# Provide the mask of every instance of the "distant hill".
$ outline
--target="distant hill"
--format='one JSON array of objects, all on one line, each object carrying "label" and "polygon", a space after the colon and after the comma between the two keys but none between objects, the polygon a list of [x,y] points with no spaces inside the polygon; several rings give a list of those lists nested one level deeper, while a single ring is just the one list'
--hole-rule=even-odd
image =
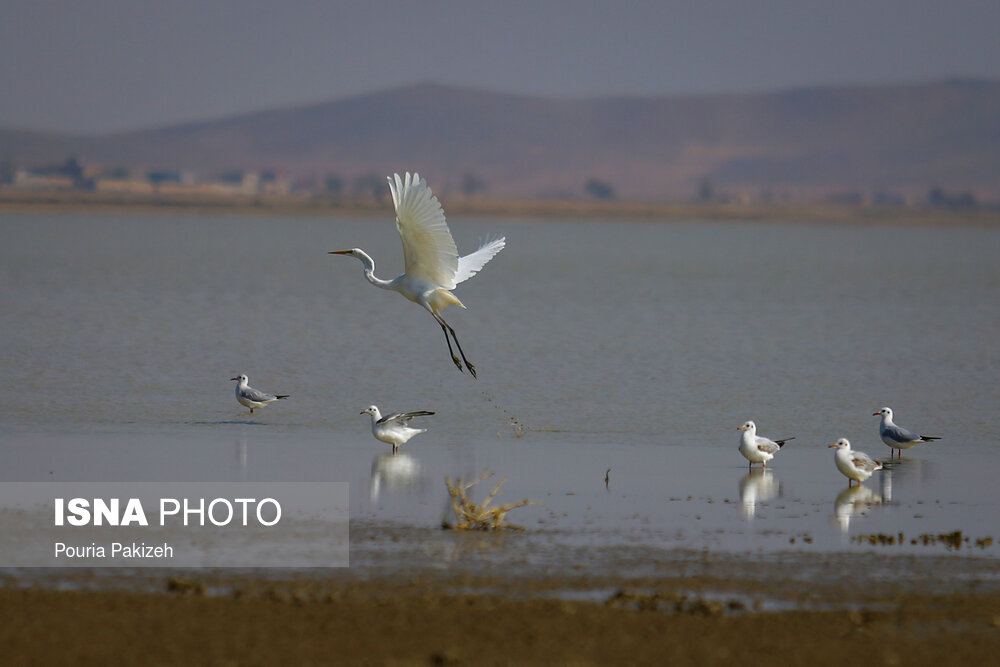
[{"label": "distant hill", "polygon": [[626,96],[579,99],[542,98],[424,84],[305,106],[252,113],[203,122],[96,136],[80,136],[0,128],[0,156],[18,165],[52,164],[75,154],[81,162],[155,169],[185,169],[204,172],[238,169],[269,169],[294,174],[335,173],[347,181],[366,175],[418,169],[440,193],[459,190],[464,181],[478,181],[491,196],[582,196],[584,183],[595,178],[623,198],[693,197],[698,191],[839,190],[925,190],[930,186],[973,188],[996,195],[1000,182],[1000,81],[953,80],[934,83],[803,88],[763,93],[648,97]]}]

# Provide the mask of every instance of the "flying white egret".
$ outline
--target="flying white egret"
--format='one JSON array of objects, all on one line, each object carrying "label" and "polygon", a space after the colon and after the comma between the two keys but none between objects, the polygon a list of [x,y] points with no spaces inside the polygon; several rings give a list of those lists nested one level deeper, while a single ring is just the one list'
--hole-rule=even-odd
[{"label": "flying white egret", "polygon": [[836,448],[834,459],[838,470],[849,479],[849,487],[853,481],[861,482],[868,479],[874,472],[883,468],[883,463],[873,459],[866,453],[852,450],[850,443],[846,438],[842,438],[827,447]]},{"label": "flying white egret", "polygon": [[[448,306],[466,307],[451,292],[457,285],[477,274],[506,244],[503,237],[483,243],[474,253],[460,257],[456,245],[448,227],[441,204],[418,173],[407,173],[401,178],[398,173],[388,179],[396,214],[397,228],[403,244],[405,273],[392,280],[384,280],[374,276],[375,262],[367,253],[358,248],[328,253],[353,256],[363,262],[365,278],[376,287],[394,291],[425,308],[439,324],[444,332],[452,360],[461,372],[464,363],[472,376],[476,378],[476,370],[466,357],[453,328],[441,316],[440,311]],[[455,356],[451,343],[452,338],[461,356],[461,361]]]},{"label": "flying white egret", "polygon": [[940,437],[919,435],[897,425],[893,421],[893,410],[888,407],[883,407],[877,412],[873,413],[873,416],[881,416],[879,430],[882,441],[891,448],[890,459],[896,450],[899,450],[899,458],[903,449],[908,449],[917,444],[921,444],[941,439]]},{"label": "flying white egret", "polygon": [[404,413],[392,413],[382,416],[377,406],[371,405],[360,413],[370,415],[372,432],[375,438],[392,446],[394,455],[398,450],[399,446],[405,443],[414,436],[426,431],[426,429],[420,429],[409,426],[409,421],[418,416],[429,416],[436,413],[429,411],[419,411]]},{"label": "flying white egret", "polygon": [[771,460],[774,456],[786,442],[795,438],[791,437],[776,441],[756,435],[756,424],[751,420],[736,429],[742,431],[738,450],[750,463],[749,468],[756,462],[761,463],[766,468],[767,461]]},{"label": "flying white egret", "polygon": [[238,382],[235,392],[236,398],[239,403],[249,408],[251,415],[255,408],[262,408],[270,403],[280,399],[288,398],[289,395],[275,395],[252,388],[248,384],[248,378],[244,373],[230,379]]}]

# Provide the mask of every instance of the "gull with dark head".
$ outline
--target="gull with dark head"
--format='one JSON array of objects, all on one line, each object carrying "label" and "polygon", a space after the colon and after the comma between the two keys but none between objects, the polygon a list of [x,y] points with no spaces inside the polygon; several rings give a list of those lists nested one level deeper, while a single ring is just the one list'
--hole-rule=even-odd
[{"label": "gull with dark head", "polygon": [[742,431],[738,451],[750,462],[748,467],[752,467],[753,463],[761,463],[764,468],[786,442],[795,438],[790,437],[775,441],[756,435],[756,424],[752,421],[748,421],[736,429]]},{"label": "gull with dark head", "polygon": [[391,413],[383,416],[376,405],[371,405],[359,414],[369,414],[371,418],[371,429],[375,438],[392,446],[394,455],[399,447],[413,437],[426,431],[426,429],[415,428],[409,425],[410,420],[419,416],[429,416],[436,413],[429,411],[419,411],[403,413]]},{"label": "gull with dark head", "polygon": [[248,377],[244,373],[230,379],[238,382],[235,391],[236,398],[239,403],[250,409],[251,415],[255,408],[262,408],[277,400],[288,398],[290,395],[276,395],[261,391],[253,388],[248,385]]},{"label": "gull with dark head", "polygon": [[[485,242],[475,251],[465,256],[459,255],[439,201],[419,174],[407,172],[403,178],[396,174],[388,181],[395,209],[397,226],[403,245],[405,272],[391,281],[374,276],[375,262],[367,253],[359,248],[329,252],[335,254],[355,257],[362,262],[366,279],[374,286],[396,292],[427,310],[443,330],[452,360],[461,372],[465,367],[476,378],[476,368],[467,360],[454,330],[442,317],[441,311],[448,306],[466,307],[451,291],[459,284],[477,274],[505,245],[504,237]],[[462,359],[456,356],[452,347],[452,339]]]},{"label": "gull with dark head", "polygon": [[866,453],[852,450],[850,443],[845,437],[827,446],[836,450],[834,457],[835,463],[839,471],[849,479],[849,487],[856,480],[859,484],[870,477],[874,472],[883,468],[883,463],[873,459]]},{"label": "gull with dark head", "polygon": [[897,425],[893,421],[893,410],[888,407],[883,407],[872,415],[881,417],[879,429],[880,436],[883,442],[891,448],[890,459],[897,449],[901,458],[902,449],[908,449],[918,444],[922,444],[941,439],[940,437],[919,435]]}]

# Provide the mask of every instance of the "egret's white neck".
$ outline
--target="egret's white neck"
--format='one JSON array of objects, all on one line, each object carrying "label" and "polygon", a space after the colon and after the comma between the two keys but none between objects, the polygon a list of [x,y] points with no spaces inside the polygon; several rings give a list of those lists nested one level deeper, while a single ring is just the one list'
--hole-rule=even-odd
[{"label": "egret's white neck", "polygon": [[357,250],[355,256],[363,263],[365,276],[368,281],[375,286],[384,289],[391,289],[392,281],[384,280],[379,278],[374,275],[375,266],[375,262],[368,254],[361,250]]}]

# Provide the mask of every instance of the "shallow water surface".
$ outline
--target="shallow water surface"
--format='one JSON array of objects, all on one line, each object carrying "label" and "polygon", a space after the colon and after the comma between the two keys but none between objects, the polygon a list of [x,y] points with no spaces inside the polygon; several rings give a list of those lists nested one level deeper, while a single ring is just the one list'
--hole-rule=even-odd
[{"label": "shallow water surface", "polygon": [[[352,565],[448,567],[462,539],[436,529],[450,513],[444,475],[472,479],[487,470],[508,478],[498,502],[530,498],[540,504],[514,510],[509,520],[528,529],[503,539],[499,558],[521,557],[557,568],[622,547],[667,551],[956,553],[998,557],[997,403],[1000,267],[994,257],[1000,234],[991,228],[690,223],[451,220],[460,252],[492,234],[505,234],[509,245],[476,277],[455,290],[469,309],[444,311],[480,375],[476,381],[451,365],[439,326],[417,306],[365,284],[359,262],[326,251],[360,246],[373,255],[384,278],[401,272],[402,254],[391,217],[357,220],[6,214],[0,218],[0,369],[0,479],[7,481],[333,481],[351,484],[351,514],[364,538],[352,539]],[[871,412],[893,406],[898,423],[943,440],[915,448],[856,490],[848,490],[826,445],[842,436],[877,458],[889,456]],[[372,437],[362,409],[375,402],[386,411],[433,410],[426,428],[394,457]],[[750,418],[767,437],[795,436],[766,471],[751,471],[736,450],[740,425]],[[243,371],[253,386],[292,397],[251,414],[234,400],[231,377]],[[961,530],[956,550],[936,537]]]}]

